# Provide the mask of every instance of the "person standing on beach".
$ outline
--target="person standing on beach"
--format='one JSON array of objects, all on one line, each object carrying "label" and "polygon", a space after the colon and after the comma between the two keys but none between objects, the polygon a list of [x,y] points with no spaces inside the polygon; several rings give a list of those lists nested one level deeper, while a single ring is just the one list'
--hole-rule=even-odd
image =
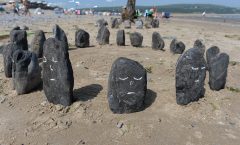
[{"label": "person standing on beach", "polygon": [[24,11],[25,17],[28,13],[30,17],[31,15],[31,14],[29,10],[29,5],[28,0],[23,0],[22,3],[24,7]]}]

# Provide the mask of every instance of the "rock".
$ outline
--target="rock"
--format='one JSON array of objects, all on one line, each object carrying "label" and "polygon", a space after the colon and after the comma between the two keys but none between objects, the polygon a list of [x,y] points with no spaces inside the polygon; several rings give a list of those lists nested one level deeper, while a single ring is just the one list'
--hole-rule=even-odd
[{"label": "rock", "polygon": [[58,40],[53,38],[50,38],[45,41],[43,51],[43,89],[46,96],[49,102],[55,104],[60,104],[64,106],[69,106],[73,101],[73,92],[74,80],[72,67],[71,63],[69,59],[68,48],[63,48],[67,46],[63,45],[64,42]]},{"label": "rock", "polygon": [[100,46],[101,45],[109,44],[109,41],[110,33],[107,27],[105,26],[101,26],[101,27],[98,32],[97,39],[96,39]]},{"label": "rock", "polygon": [[158,32],[154,32],[152,35],[152,49],[157,50],[163,50],[164,46],[165,48],[165,43],[161,36]]},{"label": "rock", "polygon": [[98,21],[97,19],[96,26],[98,27],[107,26],[108,24],[108,22],[107,21],[103,19],[99,19]]},{"label": "rock", "polygon": [[36,54],[38,58],[42,58],[43,48],[44,43],[46,40],[46,38],[44,32],[41,30],[37,30],[39,31],[36,31],[33,39],[31,43],[31,46],[30,51],[35,53]]},{"label": "rock", "polygon": [[130,29],[131,27],[131,21],[129,20],[125,20],[124,23],[124,28],[126,29]]},{"label": "rock", "polygon": [[121,122],[118,122],[117,124],[117,128],[122,128],[123,125],[125,125]]},{"label": "rock", "polygon": [[209,85],[211,90],[219,91],[220,90],[225,88],[226,81],[228,69],[229,61],[229,55],[228,55],[225,53],[220,53],[220,51],[218,47],[216,46],[214,46],[208,49],[206,54],[208,67],[209,73]]},{"label": "rock", "polygon": [[127,3],[126,7],[123,9],[122,15],[122,19],[125,20],[127,19],[133,21],[135,17],[135,12],[136,14],[135,10],[136,0],[128,0]]},{"label": "rock", "polygon": [[16,50],[13,55],[13,62],[12,73],[14,89],[15,89],[18,95],[24,94],[28,93],[37,88],[40,87],[42,81],[41,78],[41,71],[36,54],[28,51],[20,50]]},{"label": "rock", "polygon": [[198,48],[192,48],[188,50],[183,54],[182,54],[178,60],[176,67],[176,98],[177,104],[182,105],[186,105],[191,102],[196,101],[197,101],[201,98],[204,97],[205,92],[204,83],[206,75],[206,63],[204,57],[204,52],[202,51]]},{"label": "rock", "polygon": [[55,38],[58,40],[63,42],[63,45],[65,45],[64,48],[69,48],[68,41],[67,37],[63,29],[60,28],[59,25],[55,25],[53,28],[54,39]]},{"label": "rock", "polygon": [[25,26],[23,26],[23,30],[29,30],[29,27]]},{"label": "rock", "polygon": [[194,44],[193,48],[197,48],[201,49],[202,52],[205,53],[205,45],[203,44],[203,40],[199,40],[199,39],[195,41]]},{"label": "rock", "polygon": [[152,28],[152,19],[148,18],[145,20],[145,24],[144,25],[146,29],[148,29]]},{"label": "rock", "polygon": [[159,28],[159,19],[153,19],[151,23],[153,29],[154,28]]},{"label": "rock", "polygon": [[11,43],[12,43],[16,44],[19,49],[24,50],[28,50],[28,45],[27,34],[25,30],[14,30],[19,28],[17,26],[15,29],[10,32],[10,37]]},{"label": "rock", "polygon": [[144,101],[147,89],[147,75],[146,71],[142,65],[135,61],[126,58],[120,57],[122,58],[119,58],[113,63],[109,77],[108,86],[108,100],[109,106],[112,112],[115,113],[128,113],[140,111],[143,109],[144,105]]},{"label": "rock", "polygon": [[16,45],[12,43],[11,43],[7,45],[6,45],[3,50],[3,57],[4,61],[3,59],[4,65],[4,69],[5,75],[7,78],[11,78],[12,76],[12,58],[14,51],[16,51],[18,49]]},{"label": "rock", "polygon": [[3,50],[5,46],[3,45],[1,45],[0,48],[0,54],[4,53],[3,52]]},{"label": "rock", "polygon": [[125,46],[125,31],[123,30],[119,30],[117,33],[117,39],[116,37],[117,45],[120,46]]},{"label": "rock", "polygon": [[81,29],[80,29],[76,31],[75,36],[75,43],[76,47],[85,48],[85,47],[89,47],[90,43],[90,37],[89,33]]},{"label": "rock", "polygon": [[185,48],[185,44],[183,42],[176,40],[178,39],[173,39],[170,45],[170,51],[174,54],[182,54],[184,52]]},{"label": "rock", "polygon": [[140,19],[135,22],[136,28],[137,29],[143,29],[143,21]]},{"label": "rock", "polygon": [[131,45],[135,47],[141,47],[142,46],[143,38],[142,34],[141,34],[137,32],[133,32],[135,33],[131,33],[130,36]]},{"label": "rock", "polygon": [[112,18],[111,21],[111,28],[119,28],[119,23],[118,18]]},{"label": "rock", "polygon": [[6,97],[2,96],[0,96],[0,104],[4,103],[6,99]]}]

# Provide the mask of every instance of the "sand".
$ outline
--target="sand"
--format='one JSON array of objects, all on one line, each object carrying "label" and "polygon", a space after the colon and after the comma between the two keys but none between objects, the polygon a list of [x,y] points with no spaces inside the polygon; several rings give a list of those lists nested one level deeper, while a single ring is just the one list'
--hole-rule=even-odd
[{"label": "sand", "polygon": [[[8,33],[14,25],[26,25],[30,28],[28,38],[30,44],[35,30],[41,29],[45,31],[47,37],[51,37],[52,26],[56,23],[66,31],[70,45],[70,58],[73,68],[75,81],[74,92],[74,96],[77,101],[73,103],[70,107],[64,107],[47,103],[43,90],[38,90],[28,94],[18,96],[12,89],[11,79],[4,78],[3,59],[0,55],[0,145],[79,145],[83,144],[92,145],[239,145],[240,141],[240,92],[232,89],[240,89],[240,32],[239,26],[228,23],[212,22],[197,20],[173,18],[169,20],[161,20],[160,24],[160,28],[137,30],[134,28],[125,30],[126,34],[126,42],[127,46],[119,48],[116,44],[116,33],[118,29],[109,29],[111,33],[110,44],[103,46],[99,46],[96,41],[96,37],[98,29],[94,25],[99,16],[72,16],[59,18],[49,15],[45,16],[34,16],[34,18],[25,17],[10,19],[6,16],[0,15],[4,20],[0,29],[1,34]],[[172,38],[177,38],[185,43],[187,48],[191,48],[196,39],[203,39],[207,48],[217,44],[223,53],[224,51],[230,55],[231,64],[229,66],[227,82],[227,88],[218,92],[210,90],[208,84],[208,75],[205,84],[206,92],[205,97],[198,101],[185,106],[180,106],[176,104],[175,95],[175,65],[179,55],[174,55],[170,53],[169,46]],[[113,61],[122,56],[138,61],[146,68],[151,68],[152,73],[148,73],[148,104],[144,111],[128,114],[113,114],[108,107],[107,96],[107,85],[108,77]],[[91,37],[90,43],[92,47],[82,49],[74,47],[75,33],[77,28],[82,28],[89,32]],[[159,32],[164,39],[165,43],[165,51],[153,51],[151,48],[151,36],[154,31]],[[135,31],[142,33],[144,37],[143,48],[135,48],[130,46],[129,33]],[[7,44],[8,38],[0,40],[0,44]],[[103,17],[109,21],[111,17]],[[123,124],[120,129],[118,123]]]}]

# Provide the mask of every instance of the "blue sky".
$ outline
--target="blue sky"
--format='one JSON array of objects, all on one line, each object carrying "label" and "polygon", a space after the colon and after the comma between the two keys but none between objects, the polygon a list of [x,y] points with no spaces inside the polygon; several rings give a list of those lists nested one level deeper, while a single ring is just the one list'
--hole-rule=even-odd
[{"label": "blue sky", "polygon": [[[168,4],[185,3],[190,3],[194,4],[197,3],[212,4],[216,4],[235,7],[240,7],[240,0],[137,0],[137,5],[164,5]],[[98,7],[111,6],[122,6],[126,4],[127,0],[47,0],[48,2],[59,3],[60,3],[61,6],[69,6],[71,5],[72,7],[76,6],[76,4],[72,2],[68,2],[71,1],[79,1],[80,3],[80,7],[92,7],[96,5],[100,6]]]}]

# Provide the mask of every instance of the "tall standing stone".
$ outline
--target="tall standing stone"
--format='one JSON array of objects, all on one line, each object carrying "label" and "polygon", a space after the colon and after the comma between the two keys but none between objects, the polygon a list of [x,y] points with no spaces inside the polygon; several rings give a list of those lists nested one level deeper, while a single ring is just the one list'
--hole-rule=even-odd
[{"label": "tall standing stone", "polygon": [[123,30],[119,30],[117,33],[117,39],[116,37],[117,45],[120,46],[125,46],[125,31]]},{"label": "tall standing stone", "polygon": [[143,29],[143,21],[140,19],[135,22],[136,28],[137,29]]},{"label": "tall standing stone", "polygon": [[118,18],[112,18],[111,21],[111,28],[119,28],[119,23]]},{"label": "tall standing stone", "polygon": [[108,22],[104,19],[99,19],[98,21],[97,19],[96,26],[98,27],[107,26],[108,24]]},{"label": "tall standing stone", "polygon": [[208,49],[206,54],[207,58],[208,67],[209,73],[209,84],[211,89],[214,90],[218,91],[225,88],[225,87],[227,76],[229,61],[229,55],[228,55],[225,53],[220,53],[220,51],[218,47],[214,46]]},{"label": "tall standing stone", "polygon": [[165,45],[164,41],[161,36],[158,32],[154,32],[152,35],[152,49],[157,50],[163,50],[163,49]]},{"label": "tall standing stone", "polygon": [[101,26],[101,27],[98,32],[97,39],[96,39],[100,46],[101,45],[109,44],[109,42],[110,32],[106,26]]},{"label": "tall standing stone", "polygon": [[135,47],[141,47],[142,46],[143,38],[142,34],[137,32],[133,32],[135,33],[131,33],[130,36],[131,45]]},{"label": "tall standing stone", "polygon": [[39,30],[35,32],[35,35],[31,43],[30,51],[35,53],[35,55],[36,53],[38,58],[42,58],[43,51],[43,47],[44,43],[46,40],[46,38],[44,32],[41,30]]},{"label": "tall standing stone", "polygon": [[22,50],[28,50],[28,45],[27,34],[25,30],[18,29],[20,28],[18,27],[14,28],[10,33],[10,39],[11,43],[15,43],[13,44],[17,45],[18,48]]},{"label": "tall standing stone", "polygon": [[135,61],[125,58],[120,57],[122,58],[119,58],[113,63],[109,77],[108,84],[108,98],[109,106],[112,112],[115,113],[129,113],[133,112],[140,111],[143,109],[147,88],[147,75],[146,71],[142,65]]},{"label": "tall standing stone", "polygon": [[185,48],[185,44],[183,42],[176,40],[178,39],[173,39],[170,45],[170,51],[174,54],[182,54],[184,52]]},{"label": "tall standing stone", "polygon": [[122,19],[124,20],[128,20],[133,21],[135,17],[136,10],[135,9],[136,4],[136,0],[128,0],[127,3],[126,7],[123,9],[122,15]]},{"label": "tall standing stone", "polygon": [[48,38],[44,44],[43,55],[43,88],[48,101],[54,104],[60,104],[66,106],[70,105],[73,101],[73,92],[74,80],[72,67],[71,63],[69,59],[68,48],[67,49],[65,45],[63,45],[64,42],[58,40],[53,38]]},{"label": "tall standing stone", "polygon": [[28,51],[20,50],[16,50],[13,55],[13,65],[12,69],[13,81],[14,88],[16,91],[18,95],[28,93],[37,88],[40,87],[42,81],[41,78],[41,71],[40,67],[38,63],[38,58],[35,53],[30,52]]},{"label": "tall standing stone", "polygon": [[7,78],[11,78],[12,76],[12,58],[13,54],[18,48],[16,45],[16,44],[11,43],[7,45],[3,48],[3,52],[2,55],[3,53],[4,68],[5,75]]},{"label": "tall standing stone", "polygon": [[62,41],[65,48],[69,48],[68,41],[67,37],[63,29],[61,28],[60,27],[60,26],[56,24],[55,26],[54,24],[53,30],[54,38],[55,38],[60,41]]},{"label": "tall standing stone", "polygon": [[90,43],[90,37],[89,33],[81,29],[80,29],[76,31],[75,36],[75,43],[76,47],[85,48],[85,47],[89,47]]},{"label": "tall standing stone", "polygon": [[188,50],[183,54],[182,54],[178,60],[176,68],[176,98],[177,104],[182,105],[186,105],[191,102],[196,101],[197,101],[201,98],[204,97],[205,92],[204,83],[206,75],[206,63],[204,57],[204,52],[200,50],[202,49],[196,48],[192,48]]}]

